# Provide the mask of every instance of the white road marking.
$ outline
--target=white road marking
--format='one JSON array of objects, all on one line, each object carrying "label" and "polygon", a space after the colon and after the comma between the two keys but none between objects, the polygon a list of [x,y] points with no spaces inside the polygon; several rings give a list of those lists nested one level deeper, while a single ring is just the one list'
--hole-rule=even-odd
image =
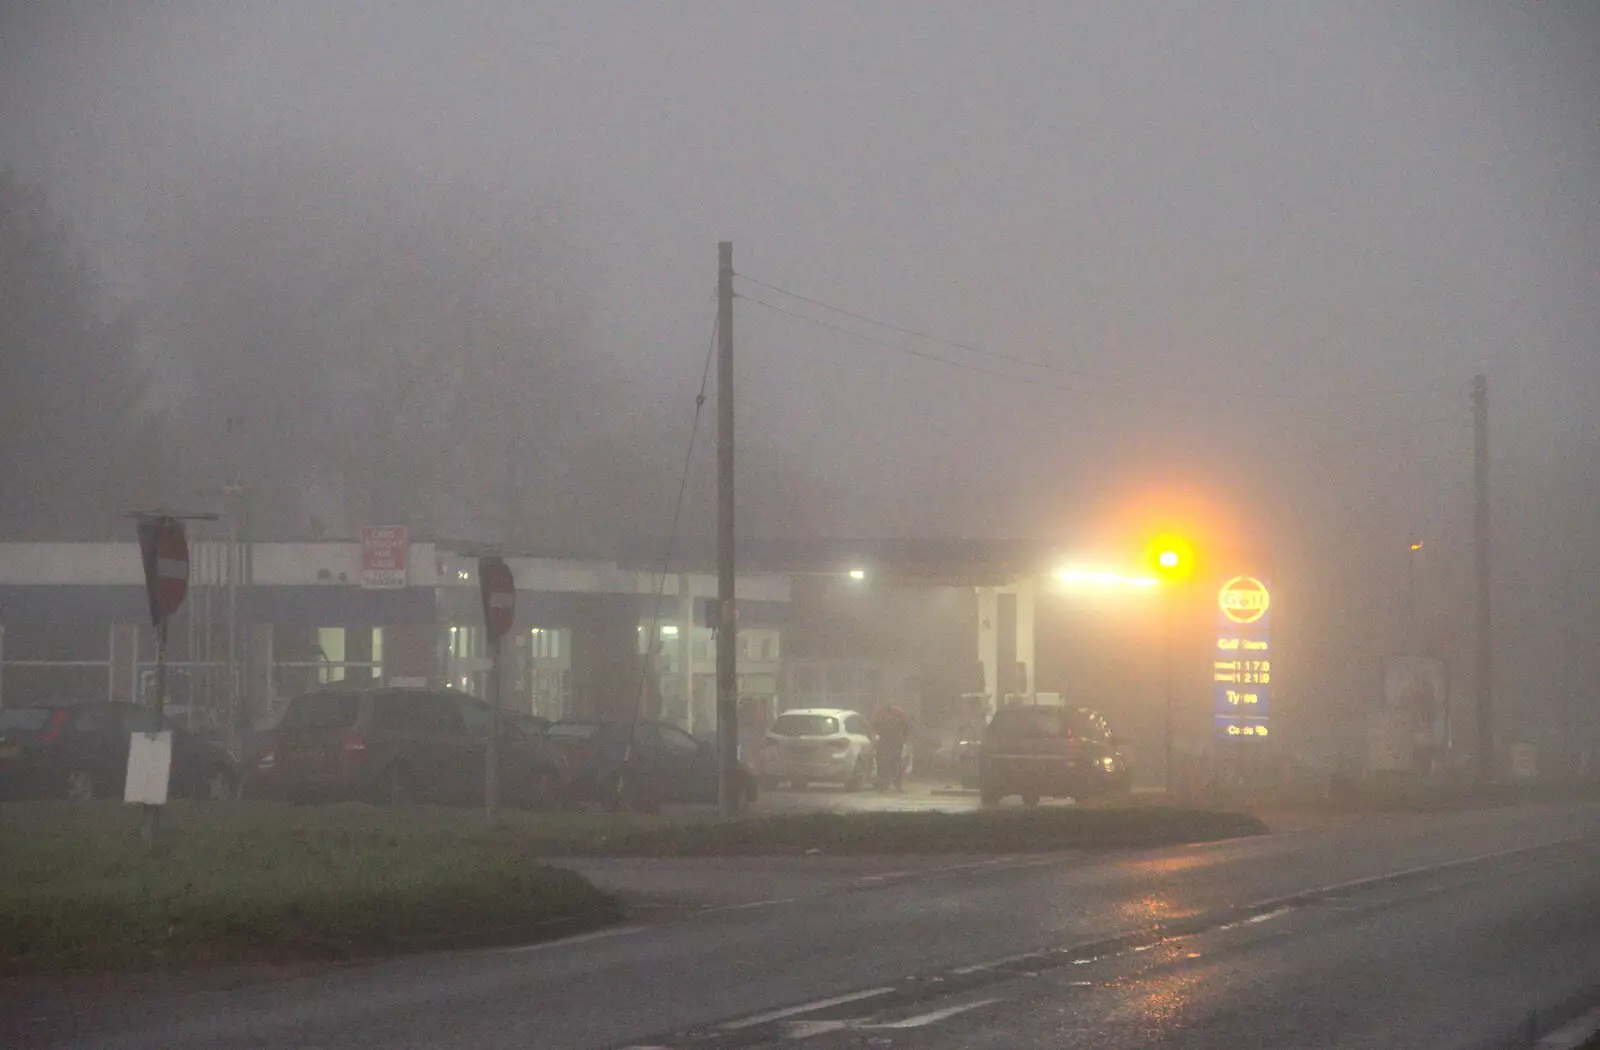
[{"label": "white road marking", "polygon": [[867,1024],[856,1026],[865,1029],[908,1029],[922,1027],[943,1020],[961,1013],[976,1009],[1000,1001],[997,997],[937,1010],[898,1021]]},{"label": "white road marking", "polygon": [[894,987],[886,986],[851,993],[750,1016],[736,1021],[723,1024],[718,1027],[726,1030],[737,1030],[800,1014],[883,995],[894,991]]},{"label": "white road marking", "polygon": [[1600,1008],[1595,1008],[1554,1032],[1547,1034],[1534,1044],[1534,1050],[1574,1050],[1585,1045],[1600,1029]]},{"label": "white road marking", "polygon": [[1055,853],[1040,857],[1033,856],[1023,857],[1011,855],[955,864],[888,872],[859,877],[854,881],[858,884],[868,884],[908,878],[925,881],[955,877],[976,872],[992,872],[1058,864],[1066,860],[1074,859],[1080,854],[1073,853]]},{"label": "white road marking", "polygon": [[1043,957],[1049,950],[1044,951],[1032,951],[988,960],[978,963],[952,969],[950,973],[956,975],[964,975],[991,969],[1026,960],[1033,960]]},{"label": "white road marking", "polygon": [[791,897],[777,899],[765,900],[720,906],[706,909],[704,914],[709,914],[773,906],[796,902],[802,899],[798,897]]},{"label": "white road marking", "polygon": [[1246,923],[1254,924],[1264,922],[1279,917],[1292,911],[1293,909],[1289,907],[1284,907],[1253,916],[1245,920]]},{"label": "white road marking", "polygon": [[852,1027],[857,1019],[848,1019],[844,1020],[793,1020],[784,1022],[784,1037],[790,1040],[805,1040],[817,1035],[839,1031]]},{"label": "white road marking", "polygon": [[513,954],[534,952],[555,949],[588,942],[640,932],[647,927],[635,925],[611,928],[560,939],[510,947],[484,949],[487,953],[502,954]]},{"label": "white road marking", "polygon": [[1068,858],[1053,856],[1042,859],[1008,861],[996,860],[967,865],[930,869],[923,873],[917,881],[925,882],[950,880],[977,873],[986,875],[1020,870],[1033,867],[1057,866]]},{"label": "white road marking", "polygon": [[823,1034],[847,1030],[857,1031],[868,1030],[903,1030],[923,1027],[972,1010],[1000,1001],[997,997],[940,1009],[897,1021],[873,1022],[867,1017],[808,1020],[791,1020],[783,1022],[783,1034],[786,1039],[799,1041]]}]

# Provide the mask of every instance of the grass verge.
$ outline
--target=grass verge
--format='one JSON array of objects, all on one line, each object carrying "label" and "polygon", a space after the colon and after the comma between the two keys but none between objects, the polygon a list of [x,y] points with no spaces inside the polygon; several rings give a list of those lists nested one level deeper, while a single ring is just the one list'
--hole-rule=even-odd
[{"label": "grass verge", "polygon": [[468,815],[432,816],[414,823],[351,811],[298,820],[310,811],[175,804],[166,808],[158,850],[148,856],[138,840],[138,811],[118,805],[21,804],[0,806],[0,973],[15,974],[294,960],[330,960],[514,938],[533,939],[542,931],[596,925],[619,916],[619,904],[575,873],[538,863],[512,838],[486,831]]},{"label": "grass verge", "polygon": [[728,822],[700,813],[653,817],[579,813],[541,814],[511,812],[492,830],[474,812],[441,810],[382,810],[360,805],[294,808],[266,804],[168,806],[157,851],[148,856],[138,838],[139,813],[132,806],[46,803],[0,805],[0,975],[270,961],[337,960],[395,952],[537,937],[540,931],[599,925],[620,916],[619,903],[580,876],[546,863],[558,856],[674,856],[1036,852],[1079,847],[1143,847],[1212,840],[1261,833],[1266,829],[1254,816],[1170,807],[1009,809],[966,813],[822,813],[759,815]]}]

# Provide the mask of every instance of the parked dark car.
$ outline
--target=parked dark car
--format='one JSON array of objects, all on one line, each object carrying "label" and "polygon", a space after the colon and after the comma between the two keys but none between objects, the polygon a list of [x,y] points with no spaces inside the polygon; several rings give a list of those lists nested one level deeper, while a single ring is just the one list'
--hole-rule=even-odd
[{"label": "parked dark car", "polygon": [[[388,805],[419,803],[450,805],[482,804],[484,797],[484,762],[493,724],[494,709],[469,695],[446,690],[387,688],[339,688],[309,692],[291,700],[273,726],[258,733],[246,767],[245,797],[282,799],[296,802],[365,800]],[[500,757],[501,799],[512,805],[545,806],[559,798],[561,777],[540,737],[530,737],[510,719],[504,719]]]},{"label": "parked dark car", "polygon": [[[700,741],[673,725],[652,721],[571,721],[554,722],[545,732],[546,739],[566,757],[568,800],[595,803],[617,810],[656,811],[662,803],[716,803],[718,796],[718,768],[715,741]],[[756,777],[740,762],[739,780],[747,802],[757,797]]]},{"label": "parked dark car", "polygon": [[980,789],[984,805],[995,805],[1008,795],[1019,794],[1026,806],[1037,805],[1041,797],[1085,799],[1131,791],[1131,771],[1103,717],[1090,709],[1040,705],[1021,705],[1002,708],[993,716],[984,735],[980,758]]},{"label": "parked dark car", "polygon": [[[137,705],[104,701],[63,705],[18,707],[0,710],[0,799],[61,798],[77,801],[124,796],[131,734],[155,730],[158,724],[153,710]],[[168,722],[164,727],[173,733],[169,793],[172,797],[219,800],[235,797],[239,782],[238,770],[224,749]]]},{"label": "parked dark car", "polygon": [[506,723],[516,726],[525,736],[531,738],[541,736],[554,720],[536,715],[518,713],[506,713]]}]

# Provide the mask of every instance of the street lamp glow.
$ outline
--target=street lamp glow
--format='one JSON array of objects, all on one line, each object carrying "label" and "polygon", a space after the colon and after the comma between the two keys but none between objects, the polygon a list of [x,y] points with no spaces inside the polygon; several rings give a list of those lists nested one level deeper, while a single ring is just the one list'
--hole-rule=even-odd
[{"label": "street lamp glow", "polygon": [[1145,548],[1144,566],[1152,571],[1152,575],[1171,583],[1186,582],[1195,572],[1195,552],[1193,546],[1187,538],[1175,533],[1166,533],[1155,537]]},{"label": "street lamp glow", "polygon": [[867,575],[866,570],[859,568],[849,570],[848,575],[851,580],[857,581],[861,581],[865,580]]}]

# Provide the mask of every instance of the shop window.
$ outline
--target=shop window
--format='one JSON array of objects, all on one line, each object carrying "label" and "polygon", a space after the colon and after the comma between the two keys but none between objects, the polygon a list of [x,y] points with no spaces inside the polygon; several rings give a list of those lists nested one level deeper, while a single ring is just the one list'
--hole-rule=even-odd
[{"label": "shop window", "polygon": [[346,658],[346,646],[345,627],[322,627],[317,630],[317,659],[324,665],[318,668],[318,681],[323,684],[342,680],[345,676],[344,662]]}]

